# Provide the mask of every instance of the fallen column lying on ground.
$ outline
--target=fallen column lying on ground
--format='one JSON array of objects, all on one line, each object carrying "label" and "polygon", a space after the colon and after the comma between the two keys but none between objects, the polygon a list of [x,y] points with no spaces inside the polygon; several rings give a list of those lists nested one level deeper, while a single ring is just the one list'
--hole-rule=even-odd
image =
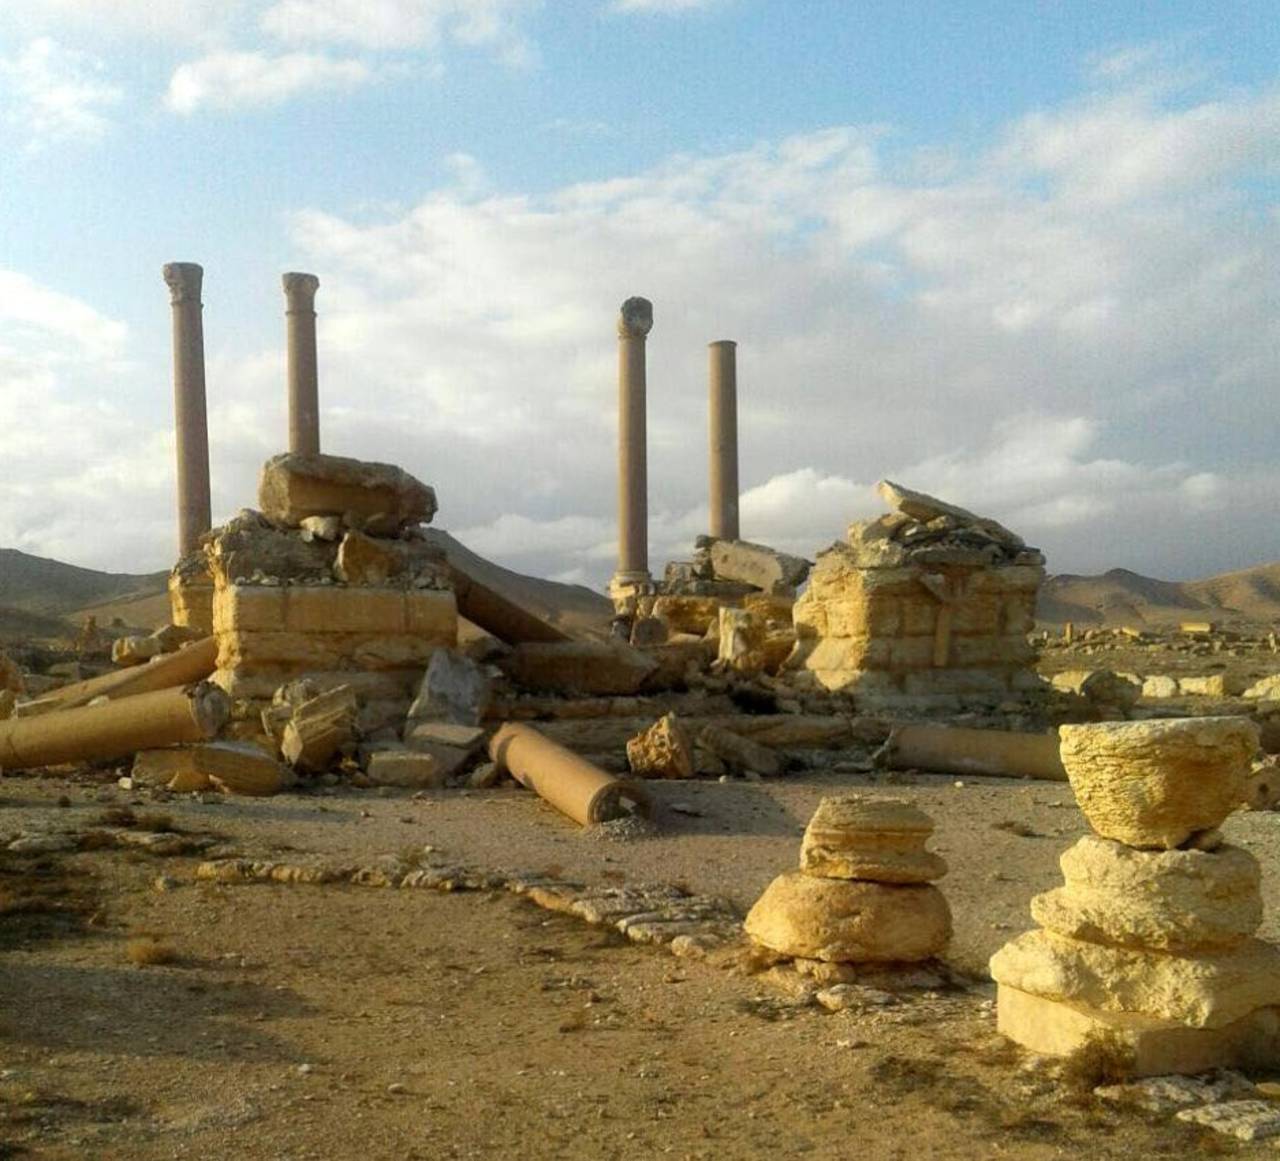
[{"label": "fallen column lying on ground", "polygon": [[602,770],[592,763],[559,745],[528,725],[508,724],[500,728],[489,743],[489,756],[499,766],[506,769],[522,785],[532,790],[580,825],[595,824],[622,817],[645,805],[639,791]]},{"label": "fallen column lying on ground", "polygon": [[0,769],[20,769],[78,761],[113,760],[142,750],[207,740],[215,736],[230,716],[230,702],[224,692],[207,682],[192,687],[161,690],[30,718],[0,722]]},{"label": "fallen column lying on ground", "polygon": [[934,725],[906,725],[897,727],[877,755],[877,763],[891,769],[920,769],[945,773],[1032,778],[1055,781],[1068,781],[1059,754],[1059,743],[1056,734],[1034,734]]},{"label": "fallen column lying on ground", "polygon": [[43,698],[20,705],[17,716],[24,718],[56,710],[61,711],[83,706],[97,697],[108,697],[114,700],[160,690],[171,689],[204,680],[214,671],[217,655],[217,640],[211,636],[196,641],[175,653],[165,654],[145,664],[93,678],[52,691]]}]

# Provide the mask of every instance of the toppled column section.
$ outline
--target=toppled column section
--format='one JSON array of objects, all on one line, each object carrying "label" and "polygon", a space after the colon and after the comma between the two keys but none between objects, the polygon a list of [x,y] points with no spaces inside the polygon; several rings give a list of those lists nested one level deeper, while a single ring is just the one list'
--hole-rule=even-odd
[{"label": "toppled column section", "polygon": [[934,826],[926,814],[907,802],[854,795],[824,797],[809,824],[802,842],[800,871],[786,872],[774,879],[747,915],[743,928],[759,945],[786,957],[830,963],[916,962],[937,955],[951,936],[951,915],[945,899],[932,882],[947,873],[944,860],[924,848]]},{"label": "toppled column section", "polygon": [[190,688],[166,689],[49,714],[0,722],[0,769],[21,769],[79,761],[108,761],[148,749],[206,740],[215,736],[228,719],[230,706],[224,692],[207,682]]},{"label": "toppled column section", "polygon": [[826,689],[852,691],[890,703],[903,699],[943,702],[1000,698],[1041,687],[1033,669],[1034,652],[1027,635],[1033,630],[1036,595],[1044,577],[1044,557],[998,523],[884,480],[878,490],[894,511],[887,516],[851,525],[846,540],[819,555],[808,589],[793,608],[799,647],[791,663],[808,671]]},{"label": "toppled column section", "polygon": [[1065,885],[1033,898],[1031,911],[1041,928],[1015,938],[991,959],[991,973],[998,984],[998,1028],[1036,1053],[1066,1054],[1101,1035],[1128,1050],[1133,1074],[1196,1073],[1219,1067],[1274,1068],[1280,1059],[1280,949],[1254,937],[1263,917],[1259,867],[1252,854],[1223,842],[1216,828],[1241,800],[1258,738],[1257,726],[1242,718],[1204,718],[1062,727],[1062,759],[1085,817],[1093,831],[1061,856]]},{"label": "toppled column section", "polygon": [[638,791],[526,725],[512,723],[501,727],[488,744],[490,757],[498,766],[507,770],[522,785],[532,790],[570,818],[582,825],[597,824],[626,816],[645,805]]}]

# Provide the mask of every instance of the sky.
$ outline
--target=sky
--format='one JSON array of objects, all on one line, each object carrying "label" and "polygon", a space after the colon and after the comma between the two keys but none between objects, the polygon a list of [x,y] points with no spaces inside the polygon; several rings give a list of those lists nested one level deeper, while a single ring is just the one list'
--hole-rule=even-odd
[{"label": "sky", "polygon": [[615,565],[616,309],[631,294],[655,303],[648,352],[650,566],[686,557],[707,522],[707,342],[737,340],[743,536],[811,556],[880,508],[873,485],[884,476],[999,519],[1045,550],[1051,572],[1136,571],[1178,580],[1280,559],[1280,27],[1273,0],[1212,3],[992,0],[9,0],[0,3],[0,545],[114,572],[167,568],[177,551],[169,307],[164,262],[203,264],[214,521],[254,504],[259,465],[286,445],[282,271],[316,273],[323,450],[400,464],[438,490],[441,525],[477,551],[518,570],[603,587]]}]

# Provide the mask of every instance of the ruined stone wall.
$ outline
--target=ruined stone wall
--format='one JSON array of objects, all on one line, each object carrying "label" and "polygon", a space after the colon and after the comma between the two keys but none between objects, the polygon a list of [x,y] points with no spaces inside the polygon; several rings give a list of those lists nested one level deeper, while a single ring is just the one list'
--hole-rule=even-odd
[{"label": "ruined stone wall", "polygon": [[847,540],[819,555],[807,590],[793,608],[799,647],[795,660],[825,688],[911,698],[970,696],[996,697],[1040,686],[1033,670],[1034,650],[1027,637],[1034,627],[1036,596],[1044,578],[1043,557],[1001,526],[919,494],[893,488],[890,501],[906,505],[887,517],[851,526]]}]

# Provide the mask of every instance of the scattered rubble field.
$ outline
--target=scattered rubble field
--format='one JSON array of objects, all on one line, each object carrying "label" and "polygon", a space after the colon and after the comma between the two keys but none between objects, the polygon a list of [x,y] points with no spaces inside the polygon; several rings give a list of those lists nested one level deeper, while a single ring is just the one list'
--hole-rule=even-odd
[{"label": "scattered rubble field", "polygon": [[[878,787],[923,805],[940,822],[934,845],[953,867],[944,884],[956,913],[956,966],[973,973],[1011,931],[1029,927],[1028,898],[1055,880],[1058,855],[1084,828],[1066,787],[1007,780],[831,774],[757,783],[658,784],[660,830],[625,842],[574,828],[526,791],[287,794],[260,801],[124,793],[85,769],[62,776],[5,779],[0,833],[178,833],[183,842],[122,847],[103,838],[76,852],[0,856],[5,968],[0,984],[0,1156],[31,1158],[304,1158],[849,1156],[884,1158],[989,1157],[1263,1155],[1198,1127],[1093,1098],[1106,1069],[1062,1076],[995,1034],[990,984],[901,993],[881,1006],[829,1014],[796,1001],[739,967],[680,959],[501,892],[446,893],[329,885],[197,883],[197,862],[220,849],[294,859],[365,860],[434,846],[471,865],[518,866],[599,883],[684,879],[692,890],[725,890],[741,906],[795,856],[797,838],[819,797],[835,788]],[[1274,814],[1236,814],[1228,834],[1275,866]]]}]

